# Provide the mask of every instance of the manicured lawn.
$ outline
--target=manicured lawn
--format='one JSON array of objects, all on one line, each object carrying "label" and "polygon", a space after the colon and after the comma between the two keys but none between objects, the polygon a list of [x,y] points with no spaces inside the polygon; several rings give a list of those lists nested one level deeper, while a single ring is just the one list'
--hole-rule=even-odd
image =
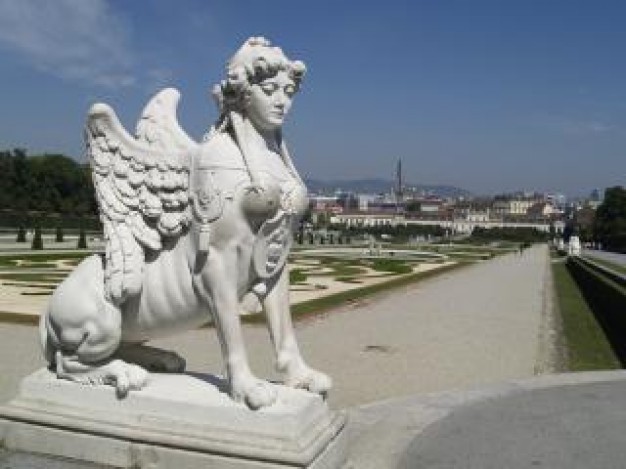
[{"label": "manicured lawn", "polygon": [[34,266],[35,263],[39,266],[44,266],[47,264],[41,264],[49,261],[66,260],[71,260],[75,261],[80,260],[92,254],[92,252],[87,251],[83,252],[50,253],[38,254],[20,254],[0,255],[0,267],[17,267],[17,261],[23,260],[26,261],[29,266]]},{"label": "manicured lawn", "polygon": [[567,348],[568,370],[577,371],[607,369],[615,369],[620,368],[620,364],[596,318],[583,297],[576,283],[567,269],[564,262],[557,262],[552,264],[557,303],[562,320],[564,336]]},{"label": "manicured lawn", "polygon": [[65,278],[67,274],[63,273],[58,273],[55,271],[50,272],[32,273],[21,273],[17,272],[13,273],[0,273],[0,280],[3,280],[19,282],[42,282],[59,283]]},{"label": "manicured lawn", "polygon": [[[292,314],[295,320],[317,315],[325,312],[333,308],[356,303],[362,300],[383,292],[404,286],[468,265],[467,263],[458,263],[442,267],[438,269],[392,278],[387,282],[377,284],[341,292],[303,302],[292,306]],[[266,321],[263,312],[251,315],[243,316],[242,321],[249,323],[258,323]]]},{"label": "manicured lawn", "polygon": [[593,262],[606,267],[622,274],[626,274],[626,266],[612,262],[607,260],[589,256],[584,257],[592,262]]}]

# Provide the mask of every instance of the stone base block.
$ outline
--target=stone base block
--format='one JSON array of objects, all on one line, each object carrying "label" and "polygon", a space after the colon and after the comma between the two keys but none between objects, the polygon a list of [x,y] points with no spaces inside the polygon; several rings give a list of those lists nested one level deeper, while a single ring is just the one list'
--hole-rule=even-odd
[{"label": "stone base block", "polygon": [[290,468],[337,469],[345,462],[346,447],[344,427],[345,414],[331,412],[322,398],[309,392],[278,386],[278,400],[273,406],[252,412],[245,405],[234,403],[220,388],[218,379],[208,375],[152,374],[148,387],[118,400],[114,388],[107,386],[84,386],[57,379],[48,369],[42,369],[23,379],[18,396],[0,409],[0,437],[4,447],[12,450],[59,456],[118,467],[183,468],[205,467],[231,469]]}]

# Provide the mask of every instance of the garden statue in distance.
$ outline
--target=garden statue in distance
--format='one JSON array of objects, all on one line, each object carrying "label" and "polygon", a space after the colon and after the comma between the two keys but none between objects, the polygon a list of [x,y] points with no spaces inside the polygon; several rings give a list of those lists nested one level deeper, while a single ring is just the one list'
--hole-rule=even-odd
[{"label": "garden statue in distance", "polygon": [[581,245],[580,238],[576,235],[571,235],[568,244],[568,255],[571,256],[580,256],[581,254]]},{"label": "garden statue in distance", "polygon": [[120,396],[145,386],[149,376],[147,369],[176,372],[184,370],[184,360],[175,353],[142,346],[145,341],[198,327],[210,320],[215,324],[225,363],[230,396],[254,409],[273,404],[277,396],[274,385],[254,376],[249,367],[239,318],[240,302],[247,293],[258,297],[266,314],[270,336],[275,349],[277,369],[284,373],[286,385],[324,394],[332,387],[330,377],[309,367],[300,355],[290,316],[288,271],[285,264],[291,244],[292,228],[307,206],[307,191],[291,160],[280,130],[306,70],[302,62],[289,60],[278,47],[272,47],[265,38],[249,38],[227,64],[227,78],[213,89],[221,114],[201,143],[196,143],[179,127],[176,116],[179,93],[168,88],[155,95],[144,110],[134,138],[125,131],[110,106],[97,103],[90,109],[86,126],[86,142],[106,243],[105,256],[93,255],[84,260],[57,288],[39,325],[45,356],[58,377],[84,384],[113,384]]}]

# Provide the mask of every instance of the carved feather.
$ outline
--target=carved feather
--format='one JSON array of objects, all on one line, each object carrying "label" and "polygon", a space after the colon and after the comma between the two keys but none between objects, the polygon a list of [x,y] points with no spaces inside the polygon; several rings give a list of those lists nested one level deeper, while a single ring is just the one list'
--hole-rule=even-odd
[{"label": "carved feather", "polygon": [[141,204],[141,209],[144,215],[149,218],[157,218],[162,214],[163,210],[163,203],[159,197],[155,194],[148,190],[145,190],[142,195]]},{"label": "carved feather", "polygon": [[141,244],[150,249],[156,251],[160,250],[162,247],[161,237],[158,231],[149,226],[142,220],[138,214],[134,214],[130,219],[130,226],[135,237]]},{"label": "carved feather", "polygon": [[159,219],[157,227],[160,232],[165,235],[170,236],[180,231],[181,228],[180,223],[181,214],[176,212],[165,212]]},{"label": "carved feather", "polygon": [[153,168],[149,170],[146,179],[146,184],[149,189],[156,191],[161,188],[162,178],[162,173],[157,167],[153,167]]},{"label": "carved feather", "polygon": [[146,143],[152,148],[167,152],[174,150],[178,152],[187,153],[197,145],[181,128],[178,123],[176,114],[179,100],[180,100],[180,93],[175,88],[166,88],[153,97],[145,107],[142,116],[137,125],[136,132],[138,140]]},{"label": "carved feather", "polygon": [[115,175],[115,176],[122,177],[126,177],[127,174],[129,170],[129,166],[128,161],[120,157],[116,159],[114,164],[113,167],[113,171]]},{"label": "carved feather", "polygon": [[106,222],[104,226],[106,245],[105,283],[105,293],[108,300],[114,304],[119,304],[122,299],[123,269],[123,256],[119,238],[116,234],[112,222]]},{"label": "carved feather", "polygon": [[123,267],[123,296],[131,295],[132,296],[137,294],[141,291],[144,262],[143,250],[138,246],[131,229],[127,224],[121,224],[116,226],[122,250],[124,264]]},{"label": "carved feather", "polygon": [[139,201],[137,197],[137,192],[129,183],[128,179],[122,178],[116,178],[114,181],[115,186],[120,195],[123,202],[127,207],[136,207]]},{"label": "carved feather", "polygon": [[145,177],[145,173],[139,170],[134,170],[134,169],[128,172],[128,181],[130,185],[136,188],[143,184]]}]

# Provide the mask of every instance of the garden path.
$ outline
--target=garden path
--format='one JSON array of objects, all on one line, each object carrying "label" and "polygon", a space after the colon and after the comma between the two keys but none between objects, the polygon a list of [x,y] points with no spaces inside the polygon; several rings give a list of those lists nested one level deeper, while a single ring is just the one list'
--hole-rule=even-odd
[{"label": "garden path", "polygon": [[[301,348],[308,361],[331,375],[336,383],[330,397],[332,407],[343,408],[402,395],[472,387],[491,382],[533,376],[542,366],[540,335],[546,314],[546,299],[550,297],[548,252],[544,245],[527,249],[522,255],[510,254],[443,274],[358,304],[336,310],[324,316],[298,323],[296,327]],[[5,357],[0,383],[0,401],[11,398],[22,376],[42,365],[35,327],[0,323],[0,350]],[[175,349],[187,359],[189,371],[221,373],[222,367],[219,346],[213,330],[201,328],[172,338],[154,341],[150,344]],[[273,377],[269,339],[263,326],[245,325],[244,332],[253,370],[261,376]]]},{"label": "garden path", "polygon": [[[547,246],[541,245],[524,250],[523,254],[513,253],[437,276],[350,307],[338,309],[324,316],[297,323],[296,329],[303,354],[308,361],[331,375],[336,383],[330,398],[333,407],[342,408],[397,396],[471,387],[502,380],[529,377],[547,368],[542,336],[549,340],[550,281],[551,275]],[[212,331],[198,330],[174,338],[154,341],[154,345],[178,349],[188,360],[189,370],[221,370],[219,347]],[[260,376],[273,376],[270,344],[264,326],[245,326],[246,341],[253,368]]]}]

